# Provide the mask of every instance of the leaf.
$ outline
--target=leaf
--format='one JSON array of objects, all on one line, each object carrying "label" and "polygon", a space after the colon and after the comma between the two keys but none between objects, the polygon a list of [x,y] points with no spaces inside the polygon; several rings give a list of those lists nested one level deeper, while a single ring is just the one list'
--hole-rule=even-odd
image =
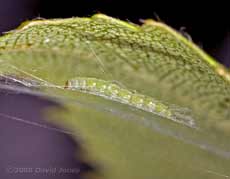
[{"label": "leaf", "polygon": [[[81,140],[86,153],[84,157],[98,168],[100,178],[177,178],[217,178],[229,176],[230,156],[230,147],[228,142],[230,131],[230,74],[225,68],[191,42],[166,25],[152,20],[147,20],[140,26],[115,19],[98,13],[90,18],[79,18],[44,20],[37,20],[26,22],[17,29],[5,35],[0,38],[0,71],[3,77],[15,80],[36,91],[40,91],[63,104],[64,109],[47,109],[47,114],[57,123],[73,132],[76,140]],[[93,83],[100,85],[101,80],[108,84],[117,84],[119,97],[107,96],[104,92],[94,88],[90,90],[85,86],[71,90],[67,88],[66,81],[78,78],[85,79],[94,79]],[[146,101],[149,97],[155,101],[161,106],[168,106],[157,111],[145,110]],[[124,89],[143,99],[138,108],[138,102],[124,102]],[[178,120],[162,115],[162,111],[172,114]],[[180,121],[186,121],[192,119],[194,125],[185,125]],[[97,174],[92,174],[92,179]]]}]

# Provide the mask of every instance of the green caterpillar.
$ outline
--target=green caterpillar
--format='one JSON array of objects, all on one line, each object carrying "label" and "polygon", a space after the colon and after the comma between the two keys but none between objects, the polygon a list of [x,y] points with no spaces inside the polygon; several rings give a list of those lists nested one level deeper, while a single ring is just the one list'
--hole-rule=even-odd
[{"label": "green caterpillar", "polygon": [[186,116],[182,113],[179,112],[181,111],[185,111],[184,109],[177,107],[172,107],[154,99],[151,97],[135,92],[129,90],[121,87],[115,83],[114,82],[93,78],[88,78],[78,77],[67,81],[66,84],[65,88],[67,89],[74,90],[78,90],[82,92],[89,93],[95,95],[100,96],[107,99],[115,101],[132,106],[145,111],[150,112],[165,118],[172,120],[176,122],[182,123],[190,127],[195,127],[195,125],[194,121],[190,116]]}]

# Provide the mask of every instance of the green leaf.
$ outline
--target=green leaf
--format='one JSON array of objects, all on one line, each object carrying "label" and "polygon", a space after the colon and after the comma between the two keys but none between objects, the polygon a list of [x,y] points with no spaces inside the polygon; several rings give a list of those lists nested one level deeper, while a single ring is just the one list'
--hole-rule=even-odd
[{"label": "green leaf", "polygon": [[[85,153],[84,157],[98,168],[98,173],[93,173],[90,177],[96,177],[113,179],[122,178],[165,178],[174,179],[195,178],[221,178],[230,176],[230,146],[228,142],[230,131],[230,74],[225,68],[191,42],[166,25],[152,20],[146,20],[142,26],[118,20],[98,13],[90,18],[80,18],[45,20],[36,20],[23,23],[19,28],[0,37],[0,71],[2,76],[15,80],[35,91],[39,91],[57,100],[63,105],[65,109],[47,109],[47,113],[55,122],[71,131],[76,140],[81,140]],[[69,89],[68,82],[72,79],[83,79],[84,83]],[[155,108],[147,107],[150,101],[154,102]],[[126,101],[126,96],[131,94],[130,100]],[[110,85],[114,86],[113,90],[108,90]]]}]

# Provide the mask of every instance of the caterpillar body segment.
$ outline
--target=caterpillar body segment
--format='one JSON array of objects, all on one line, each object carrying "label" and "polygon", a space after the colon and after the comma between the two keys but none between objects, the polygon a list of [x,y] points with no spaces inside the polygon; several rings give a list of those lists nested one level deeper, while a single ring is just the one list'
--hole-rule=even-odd
[{"label": "caterpillar body segment", "polygon": [[[186,125],[190,127],[194,127],[194,120],[189,116],[187,116],[183,114],[178,113],[178,108],[175,113],[174,110],[170,108],[170,106],[163,103],[153,98],[121,87],[117,84],[116,83],[95,78],[85,77],[76,77],[78,78],[71,79],[66,82],[66,84],[65,88],[67,89],[74,90],[78,90],[82,92],[88,93],[102,97],[108,99],[132,106],[145,111],[150,112],[155,114]],[[186,110],[181,109],[184,111]]]}]

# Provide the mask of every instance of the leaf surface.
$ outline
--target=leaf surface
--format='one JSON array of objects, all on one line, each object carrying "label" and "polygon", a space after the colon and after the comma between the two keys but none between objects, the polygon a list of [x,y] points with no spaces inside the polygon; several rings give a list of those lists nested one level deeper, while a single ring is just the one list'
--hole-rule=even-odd
[{"label": "leaf surface", "polygon": [[[140,26],[115,19],[101,14],[97,14],[90,18],[79,18],[44,20],[36,20],[23,23],[19,28],[0,37],[0,70],[2,77],[12,79],[35,91],[39,91],[59,101],[66,109],[47,109],[47,115],[53,116],[55,122],[72,131],[76,140],[82,140],[82,145],[86,151],[85,157],[99,168],[100,178],[146,178],[176,178],[219,178],[229,176],[230,156],[230,147],[228,142],[230,131],[230,75],[226,69],[194,44],[166,25],[152,20],[146,20],[144,24]],[[140,94],[145,100],[147,96],[167,106],[177,117],[178,121],[185,121],[189,118],[194,122],[192,126],[173,121],[161,115],[162,110],[155,113],[147,110],[142,110],[130,102],[122,103],[123,95],[117,100],[105,98],[99,93],[95,91],[93,95],[86,91],[78,90],[70,90],[66,88],[66,82],[77,77],[98,79],[114,84],[135,94]]]}]

